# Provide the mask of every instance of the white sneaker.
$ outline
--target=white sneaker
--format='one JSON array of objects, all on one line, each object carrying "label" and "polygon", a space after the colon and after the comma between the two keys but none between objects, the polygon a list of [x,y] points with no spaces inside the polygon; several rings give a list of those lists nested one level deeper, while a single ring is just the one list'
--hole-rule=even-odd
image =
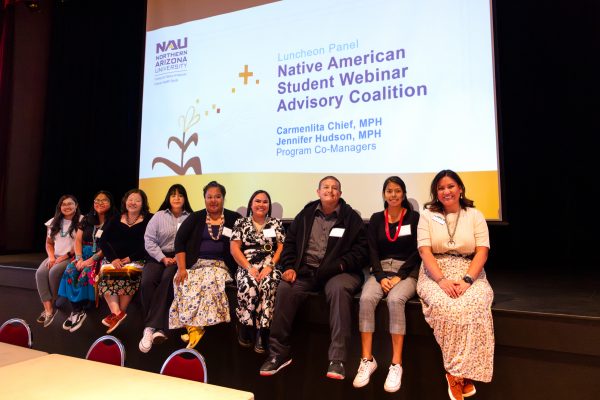
[{"label": "white sneaker", "polygon": [[151,349],[152,348],[153,340],[154,328],[148,327],[146,327],[143,332],[143,336],[139,343],[139,350],[144,353],[148,353]]},{"label": "white sneaker", "polygon": [[74,323],[77,317],[77,314],[79,314],[75,312],[71,312],[71,313],[67,319],[64,322],[62,326],[63,329],[66,330],[70,330]]},{"label": "white sneaker", "polygon": [[72,325],[69,330],[71,333],[74,332],[79,329],[85,320],[87,316],[85,312],[81,311],[75,315],[75,319],[73,321]]},{"label": "white sneaker", "polygon": [[353,386],[356,388],[361,388],[368,384],[370,379],[371,374],[377,369],[377,364],[375,358],[373,357],[372,361],[367,360],[366,358],[362,358],[360,362],[357,374],[353,382]]},{"label": "white sneaker", "polygon": [[402,372],[403,372],[402,366],[399,364],[394,365],[390,365],[388,374],[386,380],[384,384],[384,390],[387,392],[394,392],[398,391],[401,385]]}]

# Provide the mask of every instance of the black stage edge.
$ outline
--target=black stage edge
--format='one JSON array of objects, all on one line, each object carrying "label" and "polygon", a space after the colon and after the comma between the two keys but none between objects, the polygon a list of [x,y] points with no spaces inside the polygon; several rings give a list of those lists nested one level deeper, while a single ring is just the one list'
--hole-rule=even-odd
[{"label": "black stage edge", "polygon": [[[597,399],[600,389],[600,332],[599,272],[589,270],[565,276],[558,271],[533,270],[527,271],[490,271],[488,277],[495,293],[493,311],[496,340],[494,375],[492,383],[477,385],[477,399]],[[405,340],[403,359],[404,373],[400,392],[393,394],[384,393],[383,386],[391,354],[387,325],[387,312],[384,302],[377,310],[378,331],[374,339],[374,353],[379,365],[368,386],[354,390],[352,383],[360,355],[360,339],[356,324],[344,382],[325,378],[329,337],[327,321],[327,308],[323,297],[315,295],[309,299],[298,315],[293,343],[293,364],[273,377],[260,377],[257,372],[265,357],[237,345],[234,324],[223,324],[209,328],[197,348],[207,359],[209,383],[254,392],[256,400],[271,399],[446,399],[447,395],[440,351],[422,315],[420,303],[415,299],[406,306],[408,330]],[[61,329],[61,324],[70,312],[68,304],[63,306],[52,325],[45,329],[34,321],[42,309],[35,287],[35,268],[44,255],[0,256],[0,322],[12,317],[19,317],[28,321],[32,327],[34,348],[83,358],[94,339],[104,334],[106,329],[99,320],[109,313],[103,301],[97,309],[91,309],[82,328],[72,334]],[[146,355],[137,350],[143,327],[139,302],[135,300],[130,307],[127,319],[113,334],[123,341],[127,351],[126,366],[158,373],[163,362],[171,352],[183,346],[178,331],[169,332],[169,340]],[[232,305],[235,296],[231,290]],[[357,316],[358,300],[355,304]]]}]

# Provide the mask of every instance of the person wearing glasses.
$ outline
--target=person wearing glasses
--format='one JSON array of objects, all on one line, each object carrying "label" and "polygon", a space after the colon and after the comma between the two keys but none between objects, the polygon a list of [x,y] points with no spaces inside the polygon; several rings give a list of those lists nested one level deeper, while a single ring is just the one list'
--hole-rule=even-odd
[{"label": "person wearing glasses", "polygon": [[54,304],[57,298],[61,278],[69,262],[74,254],[74,245],[77,228],[81,215],[76,198],[71,195],[63,195],[59,200],[56,206],[54,217],[46,222],[47,231],[46,242],[46,252],[48,256],[41,264],[36,272],[36,284],[44,309],[36,321],[42,323],[44,327],[48,327],[53,321],[57,311]]},{"label": "person wearing glasses", "polygon": [[114,215],[115,211],[112,195],[106,191],[99,191],[94,197],[92,211],[85,216],[79,225],[75,239],[75,259],[68,264],[62,276],[58,294],[70,300],[72,310],[71,314],[63,324],[63,329],[73,332],[79,329],[87,316],[85,310],[88,305],[95,301],[95,276],[104,254],[98,245],[99,238],[103,235],[104,224]]}]

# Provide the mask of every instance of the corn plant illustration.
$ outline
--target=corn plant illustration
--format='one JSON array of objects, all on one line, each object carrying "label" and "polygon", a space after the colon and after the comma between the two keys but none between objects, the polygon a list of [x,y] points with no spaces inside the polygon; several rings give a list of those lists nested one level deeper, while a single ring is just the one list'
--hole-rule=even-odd
[{"label": "corn plant illustration", "polygon": [[153,170],[156,164],[163,164],[179,175],[185,175],[189,168],[197,175],[202,175],[201,161],[198,156],[189,159],[184,163],[185,154],[189,147],[192,143],[197,146],[198,142],[198,134],[195,132],[188,136],[192,127],[198,123],[200,119],[200,115],[196,112],[196,108],[192,105],[188,109],[185,115],[181,115],[179,118],[179,124],[182,131],[182,138],[171,136],[168,140],[167,147],[168,149],[173,142],[180,148],[181,152],[179,164],[163,157],[157,157],[153,159],[152,166]]},{"label": "corn plant illustration", "polygon": [[[200,115],[192,104],[188,109],[185,115],[179,116],[179,124],[183,132],[181,139],[174,136],[169,137],[167,145],[168,149],[172,142],[179,146],[181,153],[179,164],[163,157],[157,157],[153,159],[152,168],[157,164],[163,164],[179,175],[185,175],[188,169],[192,169],[197,176],[202,174],[200,157],[194,157],[188,160],[184,164],[184,155],[191,143],[197,146],[198,142],[198,134],[195,132],[188,136],[192,127],[200,121]],[[251,77],[254,77],[254,84],[258,86],[261,81],[255,77],[254,72],[249,70],[249,66],[245,64],[243,70],[237,74],[236,78],[240,78],[243,82],[243,87],[248,87]],[[204,112],[204,118],[208,117],[210,113],[216,113],[218,116],[221,112],[221,107],[213,103]],[[231,94],[234,95],[238,92],[236,87],[231,87]],[[199,105],[199,98],[195,101]]]}]

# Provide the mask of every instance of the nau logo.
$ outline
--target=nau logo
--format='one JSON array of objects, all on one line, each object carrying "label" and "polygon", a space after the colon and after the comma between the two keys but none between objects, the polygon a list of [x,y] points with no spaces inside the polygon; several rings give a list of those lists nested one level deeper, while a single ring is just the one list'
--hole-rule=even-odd
[{"label": "nau logo", "polygon": [[167,51],[179,50],[180,49],[187,48],[187,37],[183,37],[185,38],[181,39],[165,41],[156,44],[156,54],[161,53]]}]

